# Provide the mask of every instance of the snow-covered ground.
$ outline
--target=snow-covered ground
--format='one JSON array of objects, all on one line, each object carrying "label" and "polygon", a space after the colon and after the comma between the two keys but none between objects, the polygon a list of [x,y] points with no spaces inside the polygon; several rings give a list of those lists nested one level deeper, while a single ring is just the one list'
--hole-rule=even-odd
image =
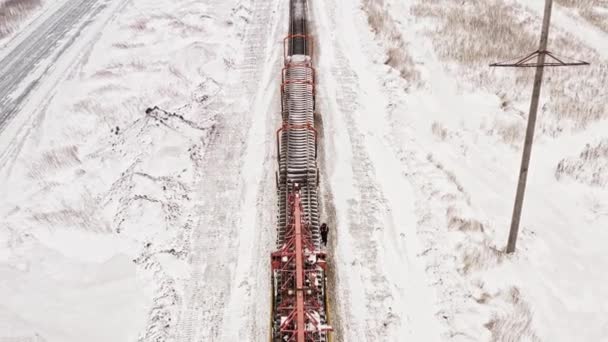
[{"label": "snow-covered ground", "polygon": [[[0,338],[19,338],[46,341],[162,341],[258,339],[267,335],[269,280],[267,260],[274,237],[274,197],[273,178],[274,158],[272,132],[279,118],[275,113],[278,86],[276,76],[281,49],[276,48],[285,27],[286,5],[281,3],[244,1],[213,2],[179,1],[130,1],[110,20],[97,19],[59,59],[2,134],[2,198],[0,202],[0,240],[3,247],[0,262],[0,295],[6,299],[0,309]],[[106,6],[117,6],[123,2],[111,0]]]},{"label": "snow-covered ground", "polygon": [[324,159],[321,163],[325,169],[325,181],[328,185],[323,191],[332,193],[326,204],[334,207],[326,212],[335,211],[335,217],[329,219],[336,232],[332,236],[335,279],[332,285],[336,294],[334,314],[339,337],[345,341],[411,340],[422,341],[439,341],[438,324],[433,314],[434,295],[425,282],[424,271],[416,257],[419,250],[415,236],[416,220],[411,186],[401,174],[401,163],[387,149],[386,133],[391,129],[383,119],[389,99],[376,78],[375,67],[368,58],[364,42],[373,43],[371,35],[356,3],[349,1],[313,2],[316,35],[318,39],[319,111],[323,117],[324,147]]},{"label": "snow-covered ground", "polygon": [[[331,319],[339,341],[608,341],[607,253],[604,246],[608,236],[608,157],[606,93],[608,32],[573,6],[556,5],[551,45],[556,53],[592,61],[591,68],[547,72],[517,254],[504,255],[531,84],[531,71],[491,70],[487,64],[535,50],[542,0],[439,1],[409,0],[310,1],[318,74],[317,108],[320,115],[323,219],[331,226]],[[282,37],[287,33],[287,1],[230,0],[226,1],[106,0],[100,11],[40,78],[0,136],[0,324],[0,341],[260,341],[268,338],[270,301],[268,256],[273,248],[276,210],[274,131],[280,121],[278,97]],[[32,19],[10,38],[36,31],[38,19]],[[34,16],[52,16],[54,12],[40,9]],[[0,57],[12,51],[10,43],[0,49]]]},{"label": "snow-covered ground", "polygon": [[473,1],[449,3],[395,0],[350,2],[338,1],[315,7],[319,40],[320,86],[323,96],[325,159],[335,213],[336,309],[343,340],[411,340],[497,341],[605,341],[608,334],[608,294],[605,287],[608,256],[605,252],[608,194],[602,174],[606,169],[605,139],[607,128],[605,51],[601,50],[607,35],[582,19],[558,6],[552,34],[552,51],[590,61],[595,65],[585,69],[548,72],[517,254],[504,255],[531,85],[531,71],[491,70],[486,65],[535,51],[542,1],[524,2],[528,9],[513,1]]}]

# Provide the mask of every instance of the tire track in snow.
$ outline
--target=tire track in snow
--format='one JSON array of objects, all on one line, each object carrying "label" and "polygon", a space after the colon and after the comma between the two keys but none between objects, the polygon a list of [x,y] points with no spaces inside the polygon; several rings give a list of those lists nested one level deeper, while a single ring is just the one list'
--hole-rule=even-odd
[{"label": "tire track in snow", "polygon": [[247,57],[256,61],[255,69],[247,68],[244,73],[244,80],[249,80],[241,97],[251,100],[244,109],[252,116],[242,168],[245,172],[243,178],[244,185],[240,199],[241,214],[239,229],[237,256],[234,265],[230,301],[225,304],[222,341],[245,340],[261,341],[268,337],[271,306],[266,300],[271,292],[269,263],[265,262],[275,247],[277,194],[274,173],[276,169],[275,131],[280,122],[280,98],[279,94],[280,80],[275,74],[283,65],[283,53],[282,46],[277,44],[284,33],[284,21],[288,13],[288,1],[275,2],[269,1],[255,3],[252,13],[253,22],[266,24],[258,29],[254,27],[247,31],[246,40],[248,44],[245,51],[252,51]]},{"label": "tire track in snow", "polygon": [[[321,46],[321,70],[325,67],[327,58],[333,59],[332,67],[319,72],[321,78],[320,87],[326,101],[321,101],[321,106],[327,105],[329,108],[322,109],[327,120],[336,117],[331,124],[325,124],[324,128],[329,132],[326,137],[329,141],[339,139],[331,136],[337,128],[331,127],[343,119],[345,134],[339,144],[348,142],[352,158],[351,163],[353,195],[346,204],[347,216],[338,214],[337,240],[337,250],[333,254],[339,258],[352,258],[348,264],[335,260],[337,274],[335,287],[340,323],[344,326],[336,328],[343,332],[345,341],[357,339],[369,341],[386,340],[391,334],[387,330],[388,326],[399,322],[400,318],[392,309],[396,303],[387,278],[382,267],[380,251],[383,247],[380,238],[381,231],[387,220],[388,208],[381,188],[374,178],[375,171],[367,151],[365,137],[359,129],[355,117],[362,109],[359,102],[360,92],[357,86],[360,81],[341,49],[330,49],[323,45],[330,39],[322,39]],[[320,40],[331,32],[336,32],[336,16],[330,15],[338,12],[333,1],[330,9],[316,7],[317,20],[322,25],[319,29]],[[339,188],[331,191],[338,196],[333,198],[339,201],[344,195]],[[343,151],[331,151],[327,153],[343,153]],[[352,249],[347,255],[343,249]],[[324,13],[330,13],[329,20]],[[344,279],[345,273],[350,274]]]},{"label": "tire track in snow", "polygon": [[[249,334],[255,336],[265,335],[258,321],[267,322],[267,317],[249,317],[251,325],[235,327],[232,323],[239,324],[240,315],[259,309],[251,308],[267,303],[254,293],[261,284],[252,284],[247,281],[250,276],[256,276],[260,270],[245,267],[246,271],[255,273],[241,274],[242,262],[254,263],[256,267],[260,266],[267,270],[267,263],[241,259],[241,244],[253,243],[253,256],[266,250],[263,239],[251,229],[260,228],[245,220],[247,210],[255,210],[265,201],[263,188],[268,182],[263,178],[260,183],[246,184],[250,176],[246,173],[259,171],[245,169],[249,151],[248,145],[250,134],[254,134],[253,139],[264,132],[251,132],[252,129],[264,129],[264,124],[259,127],[252,121],[257,120],[268,122],[265,118],[253,116],[260,113],[252,108],[256,104],[264,104],[268,99],[259,99],[265,92],[259,90],[264,70],[275,67],[264,57],[269,55],[268,48],[277,49],[269,43],[269,31],[274,23],[268,16],[277,4],[271,1],[240,1],[232,10],[232,16],[243,21],[244,37],[244,47],[236,51],[244,53],[239,68],[230,72],[234,77],[223,95],[227,102],[217,104],[219,113],[216,133],[199,164],[198,178],[201,200],[196,210],[200,215],[200,219],[193,232],[191,239],[191,283],[186,289],[183,306],[178,320],[176,341],[215,341],[234,340],[236,335],[240,338]],[[243,196],[254,190],[258,204],[251,208],[243,207]],[[254,163],[260,168],[274,160],[268,151],[270,141],[264,141],[266,150],[262,157],[267,159]],[[235,303],[239,303],[238,308],[243,312],[234,312]],[[246,240],[253,235],[254,242]],[[263,293],[262,299],[267,299],[267,293]],[[247,298],[238,296],[244,293]],[[255,283],[258,279],[250,279]]]},{"label": "tire track in snow", "polygon": [[[334,205],[334,195],[329,182],[331,169],[331,165],[335,156],[335,151],[324,143],[332,133],[326,131],[324,121],[331,119],[324,117],[325,112],[316,110],[314,118],[314,124],[318,133],[318,144],[319,178],[320,182],[319,193],[319,216],[320,220],[328,225],[330,231],[329,233],[328,246],[326,247],[328,268],[326,276],[326,292],[328,324],[333,327],[332,337],[332,341],[339,342],[344,340],[341,319],[337,312],[338,306],[337,296],[338,290],[338,275],[336,266],[336,239],[332,237],[337,236],[337,224],[336,209]],[[324,54],[320,49],[319,33],[316,25],[308,25],[309,34],[313,37],[313,65],[319,65],[319,54]],[[312,23],[317,15],[315,14],[316,6],[309,6],[309,19]],[[317,93],[316,102],[318,106],[324,107],[324,99]]]},{"label": "tire track in snow", "polygon": [[358,110],[357,93],[350,85],[354,85],[358,83],[356,76],[351,71],[344,67],[348,63],[342,54],[338,53],[336,60],[340,67],[333,68],[332,73],[336,80],[341,86],[336,95],[336,101],[340,112],[345,113],[345,123],[353,153],[352,169],[354,178],[354,186],[360,196],[350,200],[348,214],[351,219],[349,223],[349,232],[352,236],[353,246],[356,252],[354,261],[358,266],[361,279],[365,285],[365,303],[367,314],[365,334],[367,340],[372,341],[383,335],[387,322],[382,322],[384,317],[394,319],[389,310],[393,302],[393,298],[388,287],[388,280],[381,271],[378,253],[379,246],[377,232],[383,225],[383,212],[387,209],[384,197],[373,177],[375,170],[366,152],[365,137],[358,129],[352,114]]},{"label": "tire track in snow", "polygon": [[[381,75],[374,73],[380,67],[365,53],[371,48],[367,42],[371,33],[359,5],[348,1],[335,1],[318,7],[321,42],[321,86],[325,91],[330,110],[324,108],[325,117],[336,117],[324,127],[331,132],[326,138],[335,145],[336,161],[332,186],[338,214],[337,271],[338,299],[345,340],[413,340],[438,341],[437,324],[432,306],[434,295],[429,289],[417,253],[420,248],[415,232],[416,225],[415,206],[409,181],[401,174],[401,163],[395,154],[391,153],[390,124],[386,122],[384,114],[390,104],[382,86]],[[346,170],[342,163],[351,164],[351,170]],[[323,61],[332,60],[331,66]]]}]

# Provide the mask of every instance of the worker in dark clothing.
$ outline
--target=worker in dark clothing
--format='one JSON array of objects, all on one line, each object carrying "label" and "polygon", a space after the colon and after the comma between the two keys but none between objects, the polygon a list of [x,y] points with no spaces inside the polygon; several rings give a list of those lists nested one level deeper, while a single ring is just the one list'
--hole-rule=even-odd
[{"label": "worker in dark clothing", "polygon": [[321,227],[320,225],[320,230],[322,242],[325,247],[327,244],[328,232],[328,228],[326,224],[327,223],[322,223]]}]

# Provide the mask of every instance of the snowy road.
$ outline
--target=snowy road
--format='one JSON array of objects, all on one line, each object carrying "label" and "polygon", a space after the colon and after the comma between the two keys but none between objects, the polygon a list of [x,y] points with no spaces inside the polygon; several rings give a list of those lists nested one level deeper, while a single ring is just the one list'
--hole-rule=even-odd
[{"label": "snowy road", "polygon": [[77,0],[73,1],[67,1],[48,18],[40,18],[39,22],[32,23],[33,29],[26,29],[21,35],[17,35],[0,53],[0,130],[5,127],[34,89],[62,55],[78,38],[80,32],[90,24],[93,20],[106,6],[106,1],[94,0]]}]

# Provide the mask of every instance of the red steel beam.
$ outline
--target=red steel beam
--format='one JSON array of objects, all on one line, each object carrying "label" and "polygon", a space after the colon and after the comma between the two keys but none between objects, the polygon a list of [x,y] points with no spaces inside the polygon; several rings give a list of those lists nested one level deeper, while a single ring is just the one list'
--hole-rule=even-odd
[{"label": "red steel beam", "polygon": [[297,325],[297,342],[305,342],[305,327],[304,304],[303,283],[304,271],[303,262],[302,233],[301,202],[299,191],[295,196],[294,210],[295,226],[295,242],[296,244],[295,248],[296,256],[296,291]]}]

